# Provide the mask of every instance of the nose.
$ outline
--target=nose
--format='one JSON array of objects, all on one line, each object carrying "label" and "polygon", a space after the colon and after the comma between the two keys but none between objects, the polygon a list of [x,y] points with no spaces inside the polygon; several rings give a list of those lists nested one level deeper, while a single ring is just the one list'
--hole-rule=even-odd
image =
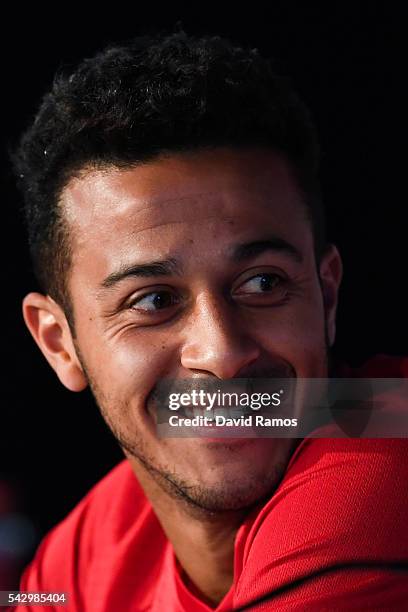
[{"label": "nose", "polygon": [[224,299],[217,299],[213,296],[201,296],[197,302],[185,329],[185,339],[181,351],[181,364],[185,369],[204,371],[222,379],[234,378],[249,365],[256,361],[260,355],[261,349],[257,344],[248,334],[248,330],[242,328],[233,310]]}]

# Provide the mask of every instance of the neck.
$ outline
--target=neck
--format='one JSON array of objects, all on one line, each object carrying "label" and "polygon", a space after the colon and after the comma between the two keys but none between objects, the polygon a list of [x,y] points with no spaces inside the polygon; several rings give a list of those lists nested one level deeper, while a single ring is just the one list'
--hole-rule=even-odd
[{"label": "neck", "polygon": [[128,457],[135,473],[159,520],[166,535],[173,546],[177,558],[183,568],[182,579],[189,590],[212,607],[216,607],[231,587],[233,582],[234,556],[234,544],[237,531],[251,509],[246,509],[237,511],[209,512],[196,507],[184,500],[175,498],[166,493],[142,465],[133,458]]}]

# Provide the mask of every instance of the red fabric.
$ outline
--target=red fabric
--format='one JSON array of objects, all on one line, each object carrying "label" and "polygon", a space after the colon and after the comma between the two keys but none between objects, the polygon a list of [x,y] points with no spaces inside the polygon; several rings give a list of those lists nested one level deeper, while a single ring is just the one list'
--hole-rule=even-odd
[{"label": "red fabric", "polygon": [[[269,599],[249,610],[299,611],[408,610],[408,439],[323,439],[309,438],[302,441],[291,458],[284,477],[271,499],[259,510],[253,512],[241,526],[235,539],[234,583],[229,592],[217,608],[217,612],[235,609],[268,594]],[[172,549],[126,459],[100,481],[63,521],[46,536],[22,578],[20,589],[26,591],[66,591],[71,601],[66,608],[54,608],[78,612],[160,612],[207,612],[211,609],[192,595],[182,581],[180,567]],[[364,376],[401,377],[407,370],[408,360],[380,357],[364,367]],[[36,606],[33,612],[52,608]],[[27,612],[30,608],[25,606],[14,610]]]}]

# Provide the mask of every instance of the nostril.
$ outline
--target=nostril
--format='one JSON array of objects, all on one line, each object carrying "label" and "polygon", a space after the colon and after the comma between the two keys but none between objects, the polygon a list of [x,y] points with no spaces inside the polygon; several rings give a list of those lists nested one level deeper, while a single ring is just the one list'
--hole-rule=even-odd
[{"label": "nostril", "polygon": [[198,372],[209,374],[221,379],[232,378],[237,377],[243,371],[255,363],[258,359],[260,355],[260,350],[255,347],[248,349],[244,347],[229,347],[225,346],[221,347],[211,346],[190,347],[182,352],[181,359],[181,364],[184,368]]}]

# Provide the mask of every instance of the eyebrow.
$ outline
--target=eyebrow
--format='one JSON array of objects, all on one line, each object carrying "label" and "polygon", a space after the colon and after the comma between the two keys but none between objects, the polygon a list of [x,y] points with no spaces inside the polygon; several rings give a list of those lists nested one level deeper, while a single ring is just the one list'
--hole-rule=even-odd
[{"label": "eyebrow", "polygon": [[[101,288],[108,289],[125,279],[131,277],[138,277],[143,278],[176,275],[181,276],[182,272],[182,268],[177,260],[173,258],[162,260],[145,263],[126,265],[120,268],[106,277],[101,284]],[[249,242],[233,247],[229,254],[231,260],[238,263],[260,255],[268,251],[277,253],[281,253],[289,257],[297,263],[301,263],[303,259],[301,252],[294,246],[282,238],[276,237]]]},{"label": "eyebrow", "polygon": [[125,266],[107,276],[102,283],[101,287],[106,288],[110,288],[126,278],[131,277],[140,277],[145,278],[158,276],[181,275],[181,270],[179,264],[174,258],[169,258],[169,259],[139,264],[132,264],[128,266]]},{"label": "eyebrow", "polygon": [[232,248],[231,257],[234,261],[239,262],[255,257],[269,251],[277,253],[281,253],[291,258],[297,263],[303,263],[303,258],[302,254],[294,245],[279,237],[274,236],[269,238],[246,243]]}]

